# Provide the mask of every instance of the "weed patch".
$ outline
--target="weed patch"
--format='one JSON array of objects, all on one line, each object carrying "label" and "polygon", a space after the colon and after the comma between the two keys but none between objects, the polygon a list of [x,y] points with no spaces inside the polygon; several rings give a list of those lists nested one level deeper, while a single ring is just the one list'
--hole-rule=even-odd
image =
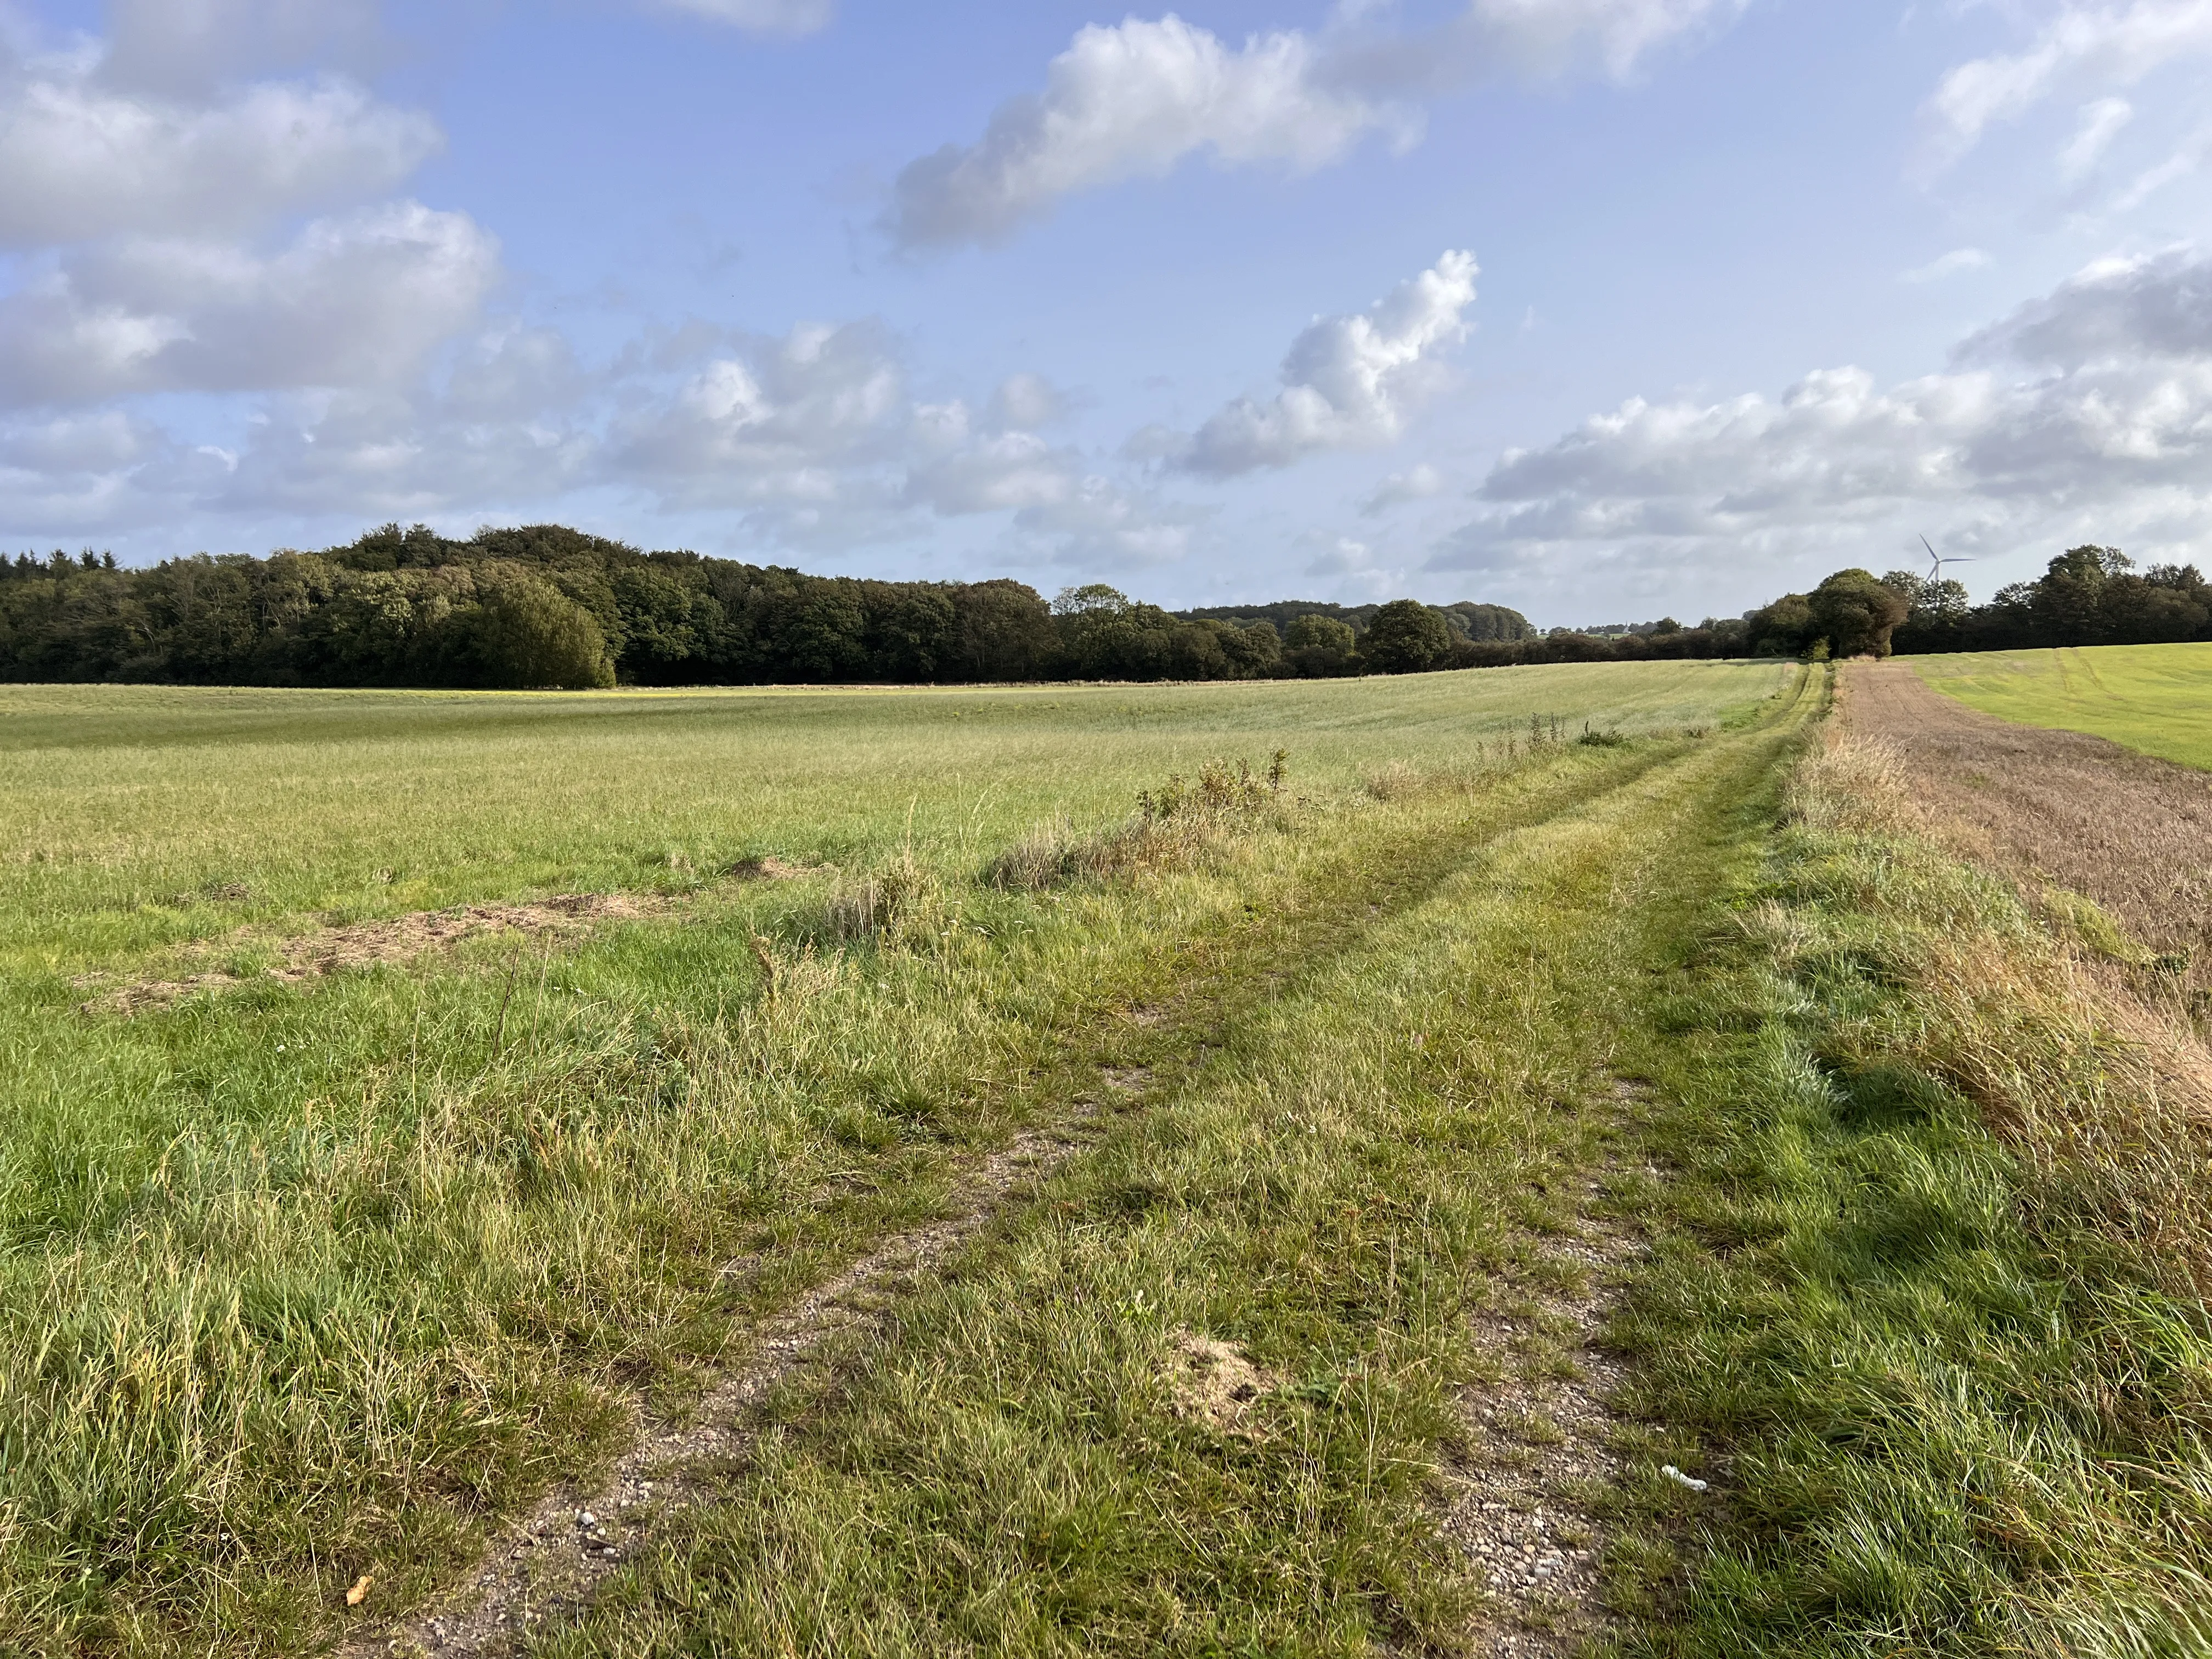
[{"label": "weed patch", "polygon": [[959,914],[939,872],[917,858],[910,842],[892,858],[854,878],[841,881],[826,900],[823,911],[824,930],[830,939],[846,943],[867,943],[892,948],[930,949],[960,926]]},{"label": "weed patch", "polygon": [[1133,814],[1101,831],[1078,833],[1064,815],[1033,829],[1006,849],[986,870],[985,882],[1002,890],[1036,892],[1078,880],[1098,880],[1186,866],[1236,836],[1268,822],[1283,822],[1289,751],[1278,750],[1263,773],[1255,774],[1247,762],[1208,761],[1193,779],[1171,773],[1162,785],[1139,792]]}]

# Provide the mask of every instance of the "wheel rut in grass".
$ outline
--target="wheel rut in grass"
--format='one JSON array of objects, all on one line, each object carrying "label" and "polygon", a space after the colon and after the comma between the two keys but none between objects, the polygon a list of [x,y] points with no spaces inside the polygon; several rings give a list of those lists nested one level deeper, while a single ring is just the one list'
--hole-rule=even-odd
[{"label": "wheel rut in grass", "polygon": [[[454,1595],[380,1634],[356,1638],[342,1650],[352,1659],[374,1655],[462,1656],[499,1652],[545,1620],[586,1604],[594,1589],[643,1543],[653,1516],[704,1500],[711,1490],[698,1468],[741,1450],[762,1402],[839,1336],[865,1336],[884,1322],[902,1293],[980,1231],[1003,1206],[1040,1182],[1088,1141],[1105,1104],[1094,1099],[1059,1126],[1024,1133],[979,1164],[960,1188],[952,1214],[894,1236],[755,1328],[750,1359],[725,1375],[680,1423],[641,1419],[635,1438],[607,1474],[587,1491],[562,1490],[548,1496],[502,1534],[476,1574]],[[1142,1093],[1151,1076],[1145,1067],[1116,1067],[1104,1075],[1104,1089],[1127,1101]]]},{"label": "wheel rut in grass", "polygon": [[[1489,1593],[1469,1639],[1473,1650],[1506,1659],[1558,1659],[1601,1650],[1626,1632],[1608,1607],[1603,1579],[1609,1536],[1621,1491],[1653,1473],[1633,1449],[1655,1427],[1620,1404],[1632,1376],[1631,1362],[1608,1345],[1606,1332],[1652,1251],[1635,1206],[1668,1172],[1650,1160],[1647,1085],[1621,1078],[1585,1099],[1577,1109],[1594,1133],[1594,1156],[1565,1173],[1573,1194],[1567,1215],[1526,1237],[1526,1257],[1500,1277],[1490,1306],[1474,1317],[1472,1334],[1485,1375],[1455,1398],[1461,1449],[1445,1461],[1442,1528]],[[1814,683],[1805,678],[1734,778],[1709,782],[1715,799],[1756,788],[1804,722]],[[1658,1475],[1701,1491],[1705,1483],[1668,1465]],[[1710,892],[1689,907],[1698,914]]]}]

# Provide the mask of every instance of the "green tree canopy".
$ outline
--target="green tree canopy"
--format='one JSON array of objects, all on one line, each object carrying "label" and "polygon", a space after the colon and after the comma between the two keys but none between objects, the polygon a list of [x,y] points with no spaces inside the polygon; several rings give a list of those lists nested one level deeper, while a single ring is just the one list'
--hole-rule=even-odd
[{"label": "green tree canopy", "polygon": [[1893,631],[1907,617],[1907,602],[1865,569],[1850,568],[1832,574],[1808,598],[1816,635],[1828,641],[1832,654],[1838,658],[1861,655],[1889,656]]},{"label": "green tree canopy", "polygon": [[1370,621],[1361,644],[1367,661],[1383,672],[1418,672],[1438,663],[1452,647],[1452,633],[1441,614],[1411,599],[1390,602],[1380,607]]},{"label": "green tree canopy", "polygon": [[1351,624],[1333,617],[1316,613],[1307,613],[1291,620],[1284,636],[1285,645],[1293,649],[1315,649],[1333,652],[1340,657],[1348,655],[1355,647],[1357,636]]},{"label": "green tree canopy", "polygon": [[479,601],[472,632],[483,684],[503,688],[583,690],[613,686],[615,677],[604,633],[592,614],[547,583],[526,573],[519,571],[490,582]]},{"label": "green tree canopy", "polygon": [[1814,612],[1806,595],[1790,592],[1751,613],[1746,620],[1753,655],[1797,655],[1807,650],[1817,631]]}]

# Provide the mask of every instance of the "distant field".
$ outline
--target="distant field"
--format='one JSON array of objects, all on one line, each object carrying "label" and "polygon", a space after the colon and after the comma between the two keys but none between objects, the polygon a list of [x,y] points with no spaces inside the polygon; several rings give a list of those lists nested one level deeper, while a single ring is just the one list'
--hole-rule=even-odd
[{"label": "distant field", "polygon": [[1043,816],[1119,811],[1165,774],[1223,755],[1261,763],[1286,747],[1298,787],[1340,788],[1376,766],[1446,764],[1556,715],[1570,737],[1589,719],[1633,735],[1706,720],[1780,683],[1771,664],[1573,665],[1395,678],[1258,684],[550,694],[313,692],[119,687],[0,687],[0,963],[18,973],[289,917],[356,918],[538,893],[675,885],[751,854],[837,862],[908,837],[938,854],[977,858]]},{"label": "distant field", "polygon": [[1973,708],[2019,723],[2086,732],[2148,754],[2212,770],[2212,642],[2171,645],[2092,647],[1929,656],[1906,659],[1930,684]]}]

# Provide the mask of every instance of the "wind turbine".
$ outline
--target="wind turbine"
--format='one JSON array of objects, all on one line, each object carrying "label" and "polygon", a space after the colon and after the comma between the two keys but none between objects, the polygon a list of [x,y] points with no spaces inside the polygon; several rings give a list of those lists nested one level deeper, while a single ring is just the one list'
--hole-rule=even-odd
[{"label": "wind turbine", "polygon": [[1931,574],[1929,580],[1931,583],[1940,580],[1942,569],[1946,564],[1956,562],[1976,562],[1969,556],[1941,556],[1937,554],[1926,537],[1923,534],[1920,538],[1929,554],[1931,560]]}]

